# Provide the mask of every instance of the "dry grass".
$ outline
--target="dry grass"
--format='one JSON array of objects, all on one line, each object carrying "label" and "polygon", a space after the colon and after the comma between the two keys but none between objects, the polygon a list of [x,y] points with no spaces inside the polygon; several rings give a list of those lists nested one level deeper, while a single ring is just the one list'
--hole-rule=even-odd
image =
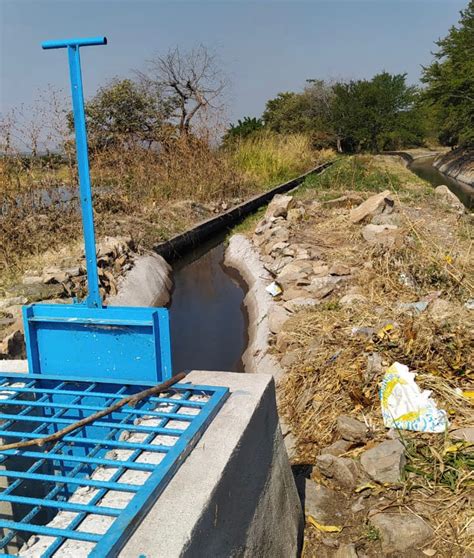
[{"label": "dry grass", "polygon": [[[463,303],[473,297],[474,260],[472,256],[472,225],[468,216],[460,218],[427,195],[425,184],[410,179],[407,189],[404,168],[394,182],[392,174],[398,171],[391,163],[388,172],[384,161],[371,162],[371,167],[389,175],[379,189],[396,182],[393,192],[399,209],[398,217],[405,241],[402,247],[389,249],[371,248],[361,237],[361,226],[350,224],[346,212],[324,206],[313,208],[312,215],[294,233],[294,239],[320,248],[322,260],[329,262],[342,262],[354,269],[354,282],[367,300],[352,307],[342,306],[331,300],[311,309],[298,312],[284,326],[291,350],[297,350],[298,358],[279,385],[279,407],[297,439],[297,464],[313,464],[320,450],[336,439],[335,425],[338,415],[349,414],[365,421],[371,428],[374,442],[386,439],[386,430],[382,422],[378,390],[386,367],[398,360],[417,373],[417,382],[422,389],[430,389],[439,407],[448,412],[451,429],[472,424],[473,400],[464,394],[473,388],[474,319]],[[470,543],[467,526],[470,520],[470,502],[474,477],[474,447],[461,444],[453,445],[448,436],[402,432],[408,460],[406,482],[400,487],[379,487],[376,493],[385,497],[389,508],[414,511],[429,520],[436,532],[432,544],[441,555],[465,556]],[[450,315],[445,319],[434,319],[428,310],[418,315],[411,315],[397,305],[418,301],[428,296],[442,298],[451,304]],[[340,180],[337,191],[309,187],[300,195],[303,201],[334,198],[349,190]],[[305,556],[318,556],[318,539],[310,534]],[[381,369],[372,370],[368,364],[372,353],[378,353],[382,361]],[[363,171],[358,174],[371,183],[373,177]],[[356,456],[363,448],[354,448],[347,455]],[[366,196],[370,193],[357,186],[356,191]],[[358,178],[350,186],[361,183]]]}]

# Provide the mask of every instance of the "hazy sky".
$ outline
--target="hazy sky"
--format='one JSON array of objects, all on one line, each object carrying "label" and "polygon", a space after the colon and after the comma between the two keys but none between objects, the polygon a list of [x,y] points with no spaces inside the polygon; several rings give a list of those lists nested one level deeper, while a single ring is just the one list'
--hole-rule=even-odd
[{"label": "hazy sky", "polygon": [[30,103],[39,90],[43,90],[50,84],[68,90],[67,58],[65,50],[41,51],[40,41],[78,36],[107,35],[109,42],[107,46],[82,48],[83,69],[86,95],[92,95],[98,86],[113,77],[130,75],[132,69],[139,68],[156,52],[163,52],[176,45],[186,49],[202,43],[216,51],[232,85],[228,95],[229,119],[261,115],[267,99],[282,91],[300,89],[307,78],[363,78],[383,70],[395,73],[406,72],[410,83],[416,83],[420,75],[420,65],[429,63],[435,40],[445,35],[451,25],[457,22],[460,10],[467,6],[467,0],[395,0],[269,1],[247,2],[238,0],[221,2],[138,0],[0,0],[0,99],[2,111],[21,103]]}]

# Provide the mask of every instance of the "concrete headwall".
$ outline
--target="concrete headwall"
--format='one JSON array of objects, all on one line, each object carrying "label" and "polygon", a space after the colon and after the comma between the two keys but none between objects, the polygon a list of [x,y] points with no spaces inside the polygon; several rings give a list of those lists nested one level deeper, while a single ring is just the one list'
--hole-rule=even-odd
[{"label": "concrete headwall", "polygon": [[295,484],[281,434],[276,407],[274,383],[271,376],[214,372],[194,371],[185,379],[196,384],[228,386],[232,393],[201,439],[119,555],[122,558],[135,558],[140,555],[150,558],[257,557],[290,558],[297,556],[300,548],[303,526],[303,515]]}]

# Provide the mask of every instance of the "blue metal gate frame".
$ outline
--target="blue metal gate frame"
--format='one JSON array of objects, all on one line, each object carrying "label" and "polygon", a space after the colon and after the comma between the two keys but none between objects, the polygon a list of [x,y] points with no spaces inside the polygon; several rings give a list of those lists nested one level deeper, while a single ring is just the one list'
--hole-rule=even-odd
[{"label": "blue metal gate frame", "polygon": [[[176,384],[164,394],[147,398],[133,407],[125,406],[108,416],[65,436],[49,448],[33,447],[0,451],[0,477],[6,478],[10,484],[0,495],[0,500],[22,508],[26,513],[18,520],[0,519],[3,537],[0,541],[0,550],[5,549],[16,534],[23,532],[52,537],[52,541],[42,556],[51,557],[68,538],[96,544],[88,556],[98,558],[116,555],[154,503],[181,464],[194,447],[229,395],[228,387]],[[0,436],[5,443],[41,438],[120,400],[154,385],[146,382],[128,382],[119,384],[104,380],[61,379],[45,375],[1,373],[0,378],[0,409],[3,422],[0,426]],[[75,512],[74,520],[64,529],[34,522],[41,510]],[[80,524],[91,514],[116,518],[104,535],[79,530]],[[124,508],[101,506],[100,502],[109,492],[128,492],[134,495]],[[96,492],[87,503],[70,503],[69,498],[78,487],[92,487]],[[142,485],[119,481],[127,471],[141,471],[150,475]],[[17,493],[30,482],[45,489],[41,498]],[[100,468],[116,470],[108,480],[94,480],[92,474]],[[138,458],[150,452],[164,456],[158,464],[140,462]],[[108,453],[111,449],[132,451],[126,459],[111,459]],[[12,470],[8,463],[11,458],[27,462],[26,470]],[[133,441],[133,436],[123,439],[123,432],[137,432],[144,436],[143,440]],[[137,421],[140,417],[160,421],[157,426],[142,425]],[[157,436],[163,436],[175,441],[174,445],[153,442]]]}]

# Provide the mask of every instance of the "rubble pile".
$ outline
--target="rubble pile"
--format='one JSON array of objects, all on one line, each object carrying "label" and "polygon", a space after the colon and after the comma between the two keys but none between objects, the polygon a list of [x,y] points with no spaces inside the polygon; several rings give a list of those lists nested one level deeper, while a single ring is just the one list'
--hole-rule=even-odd
[{"label": "rubble pile", "polygon": [[[333,557],[406,556],[467,556],[474,528],[471,513],[474,458],[474,436],[472,400],[472,266],[463,255],[466,245],[458,243],[457,226],[470,226],[469,218],[451,193],[437,191],[430,207],[414,207],[387,190],[374,195],[349,192],[334,199],[318,201],[308,196],[277,195],[269,205],[264,217],[256,226],[251,239],[274,282],[266,288],[274,298],[268,314],[270,348],[286,371],[278,386],[279,406],[291,444],[290,459],[301,473],[297,479],[305,509],[307,524],[303,556]],[[431,390],[450,429],[440,434],[386,428],[382,419],[380,394],[384,374],[396,360],[410,366],[423,388]]]},{"label": "rubble pile", "polygon": [[[74,299],[82,300],[87,295],[87,277],[84,257],[80,258],[63,254],[56,265],[40,269],[31,269],[26,271],[21,282],[8,288],[0,299],[0,359],[10,359],[25,358],[25,352],[21,311],[22,306],[29,303],[43,302],[70,303]],[[97,262],[101,297],[105,300],[109,297],[117,294],[119,280],[133,267],[135,254],[132,239],[123,237],[104,237],[97,245]]]}]

